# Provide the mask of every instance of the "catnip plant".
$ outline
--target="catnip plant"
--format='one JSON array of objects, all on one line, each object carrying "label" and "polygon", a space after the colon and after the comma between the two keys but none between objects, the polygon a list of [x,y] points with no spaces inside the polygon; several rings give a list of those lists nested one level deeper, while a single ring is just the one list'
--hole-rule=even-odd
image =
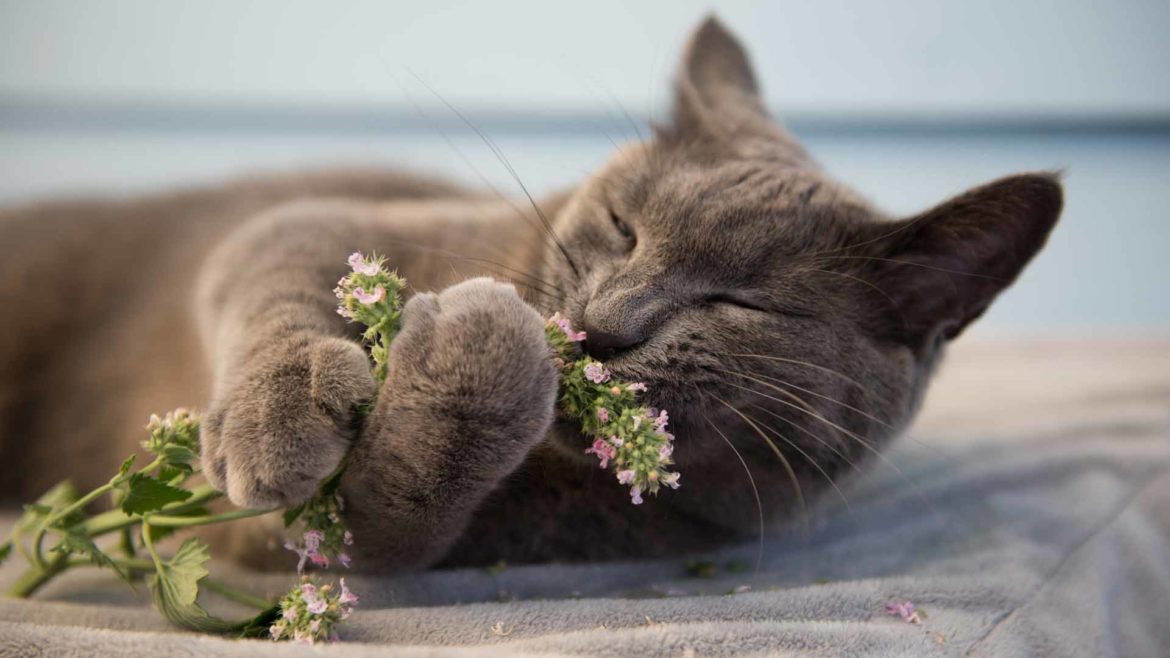
[{"label": "catnip plant", "polygon": [[[183,529],[236,521],[282,510],[232,509],[216,512],[209,507],[224,495],[199,479],[199,416],[181,408],[149,420],[143,448],[151,461],[136,469],[137,455],[130,455],[108,482],[82,495],[67,479],[25,507],[6,542],[0,545],[0,564],[17,552],[30,566],[7,591],[8,596],[29,597],[57,575],[78,567],[107,568],[132,585],[145,576],[156,609],[178,627],[203,632],[309,643],[338,640],[337,628],[360,601],[341,578],[337,584],[325,582],[305,569],[349,568],[353,536],[343,523],[344,500],[338,491],[346,465],[345,459],[320,485],[314,496],[303,504],[283,510],[283,523],[293,537],[284,546],[296,555],[299,580],[276,603],[238,590],[211,577],[205,565],[210,558],[209,547],[196,537],[186,538],[170,558],[164,558],[156,544]],[[612,469],[619,484],[629,486],[632,503],[641,504],[645,493],[656,494],[662,486],[678,488],[680,474],[671,471],[674,436],[667,431],[668,413],[639,405],[637,396],[647,389],[643,383],[618,381],[602,363],[581,354],[578,345],[587,335],[574,330],[567,319],[556,313],[547,323],[546,336],[561,379],[559,412],[579,423],[583,433],[594,440],[584,451],[598,458],[600,467]],[[377,383],[386,381],[390,343],[399,330],[405,280],[385,267],[385,258],[354,253],[347,259],[351,269],[337,284],[338,314],[365,327],[361,337],[369,351]],[[260,610],[254,617],[230,622],[211,615],[198,602],[205,590]],[[110,501],[110,510],[92,515],[88,507],[104,497]]]}]

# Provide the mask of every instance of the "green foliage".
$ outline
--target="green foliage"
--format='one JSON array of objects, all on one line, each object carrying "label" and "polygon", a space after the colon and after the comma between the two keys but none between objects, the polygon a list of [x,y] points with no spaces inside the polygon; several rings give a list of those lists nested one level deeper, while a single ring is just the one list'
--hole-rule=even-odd
[{"label": "green foliage", "polygon": [[60,542],[51,550],[68,555],[78,555],[89,558],[90,562],[96,566],[109,568],[115,571],[123,580],[130,582],[129,573],[124,570],[109,556],[99,548],[91,537],[79,528],[74,527],[65,530]]},{"label": "green foliage", "polygon": [[199,581],[209,574],[205,566],[210,557],[207,546],[194,537],[184,542],[171,560],[162,563],[161,568],[148,582],[156,608],[171,622],[183,628],[203,632],[224,633],[241,630],[248,622],[231,622],[209,615],[198,603]]},{"label": "green foliage", "polygon": [[129,480],[129,488],[126,495],[121,504],[122,511],[128,515],[140,515],[159,510],[168,504],[186,501],[192,494],[190,491],[171,485],[140,472],[131,476]]}]

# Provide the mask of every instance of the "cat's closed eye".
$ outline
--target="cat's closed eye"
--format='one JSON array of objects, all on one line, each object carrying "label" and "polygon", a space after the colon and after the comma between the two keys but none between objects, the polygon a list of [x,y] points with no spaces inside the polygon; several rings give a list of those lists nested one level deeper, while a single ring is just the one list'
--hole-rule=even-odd
[{"label": "cat's closed eye", "polygon": [[774,316],[780,315],[792,317],[807,318],[815,317],[815,313],[810,310],[788,303],[783,304],[767,303],[736,292],[721,292],[705,297],[708,304],[724,304],[734,306],[742,309]]},{"label": "cat's closed eye", "polygon": [[627,223],[611,208],[608,212],[612,223],[621,236],[629,243],[631,250],[636,242],[636,237]]}]

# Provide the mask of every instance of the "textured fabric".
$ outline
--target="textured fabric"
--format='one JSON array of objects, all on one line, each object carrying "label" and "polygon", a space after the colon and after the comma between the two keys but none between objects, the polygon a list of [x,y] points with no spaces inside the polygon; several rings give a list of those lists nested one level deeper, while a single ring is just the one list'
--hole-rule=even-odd
[{"label": "textured fabric", "polygon": [[[716,570],[710,579],[687,574],[683,559],[643,563],[510,567],[495,575],[478,570],[434,572],[389,579],[347,578],[364,599],[343,632],[347,644],[323,649],[289,645],[260,645],[276,654],[527,655],[935,655],[1170,656],[1170,436],[1170,340],[1040,342],[974,341],[953,351],[915,429],[866,475],[844,488],[848,504],[831,500],[804,525],[765,537],[758,571],[756,541],[704,557]],[[175,632],[148,609],[145,596],[90,570],[55,582],[32,601],[0,600],[0,653],[7,655],[243,655],[257,650],[254,644]],[[287,587],[291,577],[248,574],[217,564],[214,571],[258,593],[274,594]],[[891,600],[910,600],[929,615],[913,626],[884,612]],[[11,564],[0,571],[0,585],[12,581],[17,571]]]}]

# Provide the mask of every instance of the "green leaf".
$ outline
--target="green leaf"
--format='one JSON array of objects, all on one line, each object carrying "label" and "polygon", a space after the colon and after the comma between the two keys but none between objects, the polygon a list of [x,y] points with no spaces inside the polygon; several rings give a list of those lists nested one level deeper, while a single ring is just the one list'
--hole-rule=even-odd
[{"label": "green leaf", "polygon": [[192,495],[190,491],[173,486],[152,477],[136,472],[129,480],[129,490],[121,505],[123,512],[128,515],[139,515],[158,510],[167,504],[185,501]]},{"label": "green leaf", "polygon": [[183,464],[185,465],[198,458],[198,454],[193,450],[187,446],[176,444],[169,444],[162,447],[160,456],[169,464],[174,465]]},{"label": "green leaf", "polygon": [[119,476],[123,476],[127,474],[133,465],[136,460],[136,455],[132,454],[123,462],[119,469]]},{"label": "green leaf", "polygon": [[12,552],[13,548],[13,542],[10,540],[1,545],[0,546],[0,566],[5,562]]},{"label": "green leaf", "polygon": [[199,581],[209,574],[204,565],[210,557],[207,546],[201,543],[198,538],[191,538],[184,542],[172,559],[164,564],[149,583],[155,605],[161,614],[174,624],[182,628],[203,632],[224,633],[242,630],[253,620],[231,622],[209,615],[198,603]]},{"label": "green leaf", "polygon": [[79,529],[73,528],[66,531],[61,540],[52,550],[60,553],[81,555],[89,558],[92,563],[100,567],[112,568],[123,580],[130,581],[129,574],[124,571],[105,553],[96,545],[92,538]]},{"label": "green leaf", "polygon": [[288,508],[284,511],[282,516],[284,525],[286,528],[291,526],[302,515],[306,508],[306,503]]},{"label": "green leaf", "polygon": [[182,463],[177,464],[164,464],[159,468],[158,475],[158,480],[172,484],[177,484],[183,481],[195,471],[190,464]]}]

